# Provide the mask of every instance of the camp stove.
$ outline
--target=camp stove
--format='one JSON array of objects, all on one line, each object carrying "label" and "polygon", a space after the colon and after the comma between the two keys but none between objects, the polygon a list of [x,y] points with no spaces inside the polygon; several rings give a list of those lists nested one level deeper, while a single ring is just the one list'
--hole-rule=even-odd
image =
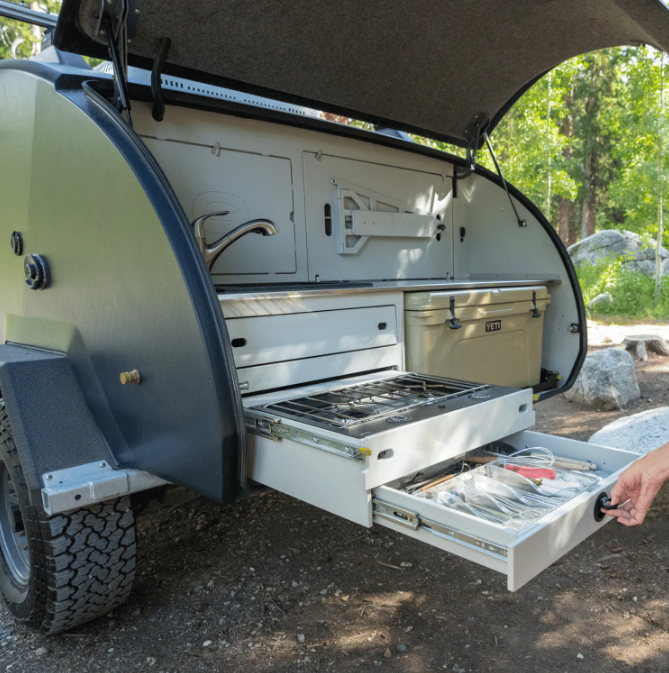
[{"label": "camp stove", "polygon": [[346,385],[323,384],[312,386],[290,396],[278,393],[245,399],[246,427],[251,434],[276,441],[291,441],[361,461],[370,456],[369,476],[381,471],[386,479],[390,470],[398,476],[496,440],[533,422],[532,391],[411,373],[385,372],[349,381]]},{"label": "camp stove", "polygon": [[389,378],[333,388],[326,390],[281,400],[254,409],[284,418],[293,419],[309,425],[360,438],[389,429],[388,425],[410,424],[499,397],[508,394],[512,390],[503,387],[428,376],[420,374],[409,373]]}]

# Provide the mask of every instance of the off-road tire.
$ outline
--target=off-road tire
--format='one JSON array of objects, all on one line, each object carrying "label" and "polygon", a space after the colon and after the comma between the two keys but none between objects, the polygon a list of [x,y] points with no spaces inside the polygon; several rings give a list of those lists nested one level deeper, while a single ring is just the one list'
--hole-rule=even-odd
[{"label": "off-road tire", "polygon": [[29,578],[26,583],[20,583],[0,551],[0,590],[10,611],[20,620],[32,624],[48,634],[56,634],[107,613],[124,602],[130,593],[135,574],[136,556],[135,521],[129,497],[124,497],[49,517],[41,506],[30,505],[26,483],[3,400],[0,398],[0,461],[4,462],[16,491],[28,542],[29,560],[28,564]]}]

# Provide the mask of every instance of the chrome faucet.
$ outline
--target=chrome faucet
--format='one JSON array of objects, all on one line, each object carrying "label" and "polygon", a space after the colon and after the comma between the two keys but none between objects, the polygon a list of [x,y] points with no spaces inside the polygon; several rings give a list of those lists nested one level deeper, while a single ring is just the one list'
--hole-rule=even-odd
[{"label": "chrome faucet", "polygon": [[274,223],[267,219],[257,219],[251,220],[238,226],[211,245],[207,245],[204,230],[204,224],[206,220],[212,217],[229,215],[229,211],[215,212],[206,214],[193,221],[192,225],[197,244],[203,256],[208,269],[211,270],[216,261],[222,252],[237,240],[248,233],[252,232],[266,236],[270,236],[278,233],[278,229]]}]

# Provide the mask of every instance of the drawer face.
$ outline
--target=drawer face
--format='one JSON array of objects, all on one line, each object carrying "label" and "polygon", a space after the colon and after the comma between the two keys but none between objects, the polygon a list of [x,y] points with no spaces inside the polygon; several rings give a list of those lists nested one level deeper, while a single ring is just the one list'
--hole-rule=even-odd
[{"label": "drawer face", "polygon": [[507,574],[509,590],[515,591],[599,529],[611,519],[606,516],[602,522],[595,520],[595,505],[602,493],[609,494],[620,472],[640,456],[636,454],[528,431],[523,431],[501,440],[517,448],[544,447],[560,456],[593,462],[610,474],[594,486],[518,533],[442,506],[432,501],[415,497],[386,485],[373,490],[373,506],[374,522],[495,570]]},{"label": "drawer face", "polygon": [[395,306],[382,306],[280,315],[227,319],[227,326],[233,348],[235,363],[238,368],[268,364],[394,345],[399,341]]}]

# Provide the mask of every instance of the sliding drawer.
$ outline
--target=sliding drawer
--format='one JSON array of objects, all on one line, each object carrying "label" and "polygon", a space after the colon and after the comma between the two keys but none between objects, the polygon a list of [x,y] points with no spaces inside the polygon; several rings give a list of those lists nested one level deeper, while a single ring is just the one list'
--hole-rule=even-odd
[{"label": "sliding drawer", "polygon": [[372,500],[374,522],[507,575],[509,590],[515,591],[602,527],[611,518],[595,516],[599,513],[598,502],[603,494],[609,494],[619,474],[640,456],[633,453],[528,431],[523,431],[501,440],[519,449],[534,447],[543,447],[563,457],[594,462],[607,475],[597,484],[517,533],[503,527],[443,506],[433,501],[413,496],[397,489],[391,484],[373,489]]},{"label": "sliding drawer", "polygon": [[319,356],[391,346],[400,343],[395,305],[380,306],[253,317],[229,318],[226,322],[233,349],[236,367],[241,368],[288,361],[303,360]]}]

